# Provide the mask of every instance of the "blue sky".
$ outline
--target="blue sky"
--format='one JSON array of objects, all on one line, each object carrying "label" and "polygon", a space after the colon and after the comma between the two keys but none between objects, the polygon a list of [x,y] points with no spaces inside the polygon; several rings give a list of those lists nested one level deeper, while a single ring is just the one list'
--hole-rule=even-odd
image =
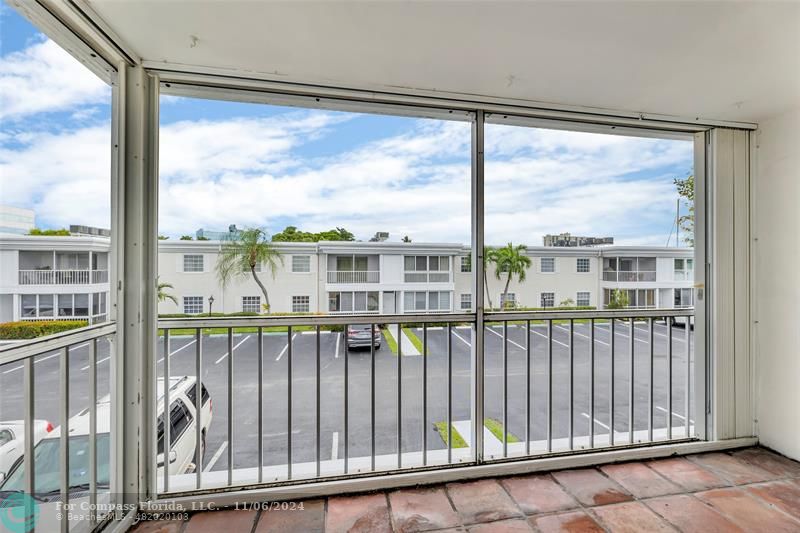
[{"label": "blue sky", "polygon": [[[290,224],[313,232],[343,225],[364,240],[378,231],[389,231],[391,241],[408,235],[416,242],[469,242],[469,155],[470,127],[468,123],[169,97],[162,98],[160,148],[160,232],[174,237],[201,229],[224,229],[230,224],[263,227],[273,233]],[[491,125],[486,130],[486,242],[500,244],[510,241],[538,245],[546,232],[564,232],[615,237],[619,244],[665,244],[675,216],[676,192],[671,180],[691,172],[692,146],[690,142]],[[109,226],[110,89],[6,5],[0,6],[0,203],[35,209],[39,227],[63,227],[73,223]]]}]

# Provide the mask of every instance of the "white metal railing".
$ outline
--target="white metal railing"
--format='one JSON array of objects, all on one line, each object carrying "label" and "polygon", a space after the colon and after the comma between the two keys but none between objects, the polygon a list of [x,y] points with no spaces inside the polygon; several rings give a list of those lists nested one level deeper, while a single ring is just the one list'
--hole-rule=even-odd
[{"label": "white metal railing", "polygon": [[450,282],[450,276],[449,272],[437,272],[419,271],[415,272],[411,271],[406,271],[404,274],[404,281],[407,283],[445,283]]},{"label": "white metal railing", "polygon": [[380,283],[380,271],[328,271],[328,283]]},{"label": "white metal railing", "polygon": [[[103,504],[113,497],[109,491],[114,473],[114,449],[105,449],[112,438],[108,431],[109,420],[98,420],[98,415],[110,417],[113,396],[98,400],[98,367],[108,362],[112,355],[116,325],[111,323],[82,328],[0,348],[0,372],[13,375],[19,371],[21,379],[7,382],[2,393],[21,398],[21,402],[6,404],[5,418],[23,420],[22,453],[0,482],[0,494],[15,494],[23,492],[36,501],[37,512],[36,531],[67,531],[72,520],[62,520],[60,512],[64,505],[79,501],[96,509],[99,497]],[[58,421],[60,425],[44,435],[35,432],[37,425],[34,416]],[[94,528],[104,513],[86,513]],[[41,402],[45,397],[56,400],[50,406],[52,413],[41,413],[49,407]],[[46,389],[37,393],[36,383],[55,383]],[[70,453],[70,446],[78,446],[78,454]],[[30,500],[22,499],[24,505],[34,505]],[[100,456],[111,464],[100,464]],[[55,363],[45,363],[55,357],[59,357]],[[74,461],[86,461],[82,468]],[[46,472],[55,465],[59,471]],[[34,516],[31,508],[24,516]],[[71,405],[83,401],[86,405]],[[38,462],[34,471],[34,456]],[[99,434],[109,438],[98,439]]]},{"label": "white metal railing", "polygon": [[79,270],[19,270],[19,285],[47,285],[78,284],[103,283],[108,282],[108,270]]},{"label": "white metal railing", "polygon": [[[506,459],[690,439],[694,437],[691,401],[693,309],[554,310],[486,312],[480,327],[475,314],[234,317],[160,319],[160,374],[166,383],[191,369],[198,378],[194,383],[196,398],[206,386],[211,398],[222,398],[207,439],[217,444],[204,455],[197,450],[191,474],[159,473],[157,494],[189,496],[197,491],[224,492],[232,487],[359,476],[458,464],[473,465]],[[234,430],[234,421],[240,418],[233,405],[247,406],[258,429]],[[382,327],[384,340],[372,338],[366,328],[347,329],[348,323]],[[246,466],[233,449],[260,459]],[[534,374],[544,377],[548,385],[531,386]],[[435,447],[430,444],[435,433],[442,438]],[[197,443],[203,423],[196,421]],[[212,374],[202,369],[206,364],[215,366]],[[340,440],[327,441],[334,431]],[[269,448],[263,442],[269,432]],[[164,438],[169,442],[169,423]]]},{"label": "white metal railing", "polygon": [[603,280],[606,281],[631,282],[655,282],[657,279],[655,271],[603,271]]},{"label": "white metal railing", "polygon": [[26,321],[87,321],[91,318],[87,315],[82,315],[66,316],[60,315],[52,316],[41,315],[37,316],[21,316],[19,320]]}]

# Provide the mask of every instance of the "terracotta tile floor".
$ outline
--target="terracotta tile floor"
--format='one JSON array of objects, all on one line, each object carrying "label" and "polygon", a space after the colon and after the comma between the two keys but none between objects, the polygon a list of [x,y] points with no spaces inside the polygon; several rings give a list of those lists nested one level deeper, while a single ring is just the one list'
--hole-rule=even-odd
[{"label": "terracotta tile floor", "polygon": [[800,464],[761,448],[730,451],[561,471],[422,487],[351,496],[342,496],[303,501],[303,510],[262,512],[226,510],[194,513],[187,522],[171,521],[141,523],[132,530],[136,533],[175,533],[370,532],[460,531],[465,532],[659,532],[678,531],[711,533],[716,532],[800,532]]}]

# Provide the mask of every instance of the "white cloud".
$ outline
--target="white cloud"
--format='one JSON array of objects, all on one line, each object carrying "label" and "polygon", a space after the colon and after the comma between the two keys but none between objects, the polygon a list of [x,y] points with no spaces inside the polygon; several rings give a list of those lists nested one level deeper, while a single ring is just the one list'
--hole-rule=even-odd
[{"label": "white cloud", "polygon": [[35,44],[23,50],[5,55],[0,58],[0,117],[6,120],[17,119],[43,112],[62,111],[76,112],[75,106],[110,103],[111,88],[51,40],[46,40]]},{"label": "white cloud", "polygon": [[[407,132],[360,144],[351,138],[357,122],[340,131],[336,126],[354,115],[308,111],[267,118],[252,117],[178,122],[162,126],[160,153],[160,232],[175,235],[190,233],[199,227],[220,229],[234,222],[242,226],[265,226],[276,232],[289,223],[314,232],[342,225],[364,240],[377,231],[390,231],[393,241],[407,234],[416,242],[468,242],[470,227],[469,124],[410,120]],[[618,243],[664,244],[673,215],[676,194],[667,168],[691,165],[692,143],[506,127],[487,135],[486,242],[499,245],[510,240],[537,246],[545,232],[563,232],[616,237]],[[2,194],[18,204],[34,206],[40,214],[65,223],[88,222],[108,216],[108,124],[64,133],[28,135],[24,150],[0,149]],[[322,140],[347,148],[325,149],[326,155],[314,157],[314,142]]]}]

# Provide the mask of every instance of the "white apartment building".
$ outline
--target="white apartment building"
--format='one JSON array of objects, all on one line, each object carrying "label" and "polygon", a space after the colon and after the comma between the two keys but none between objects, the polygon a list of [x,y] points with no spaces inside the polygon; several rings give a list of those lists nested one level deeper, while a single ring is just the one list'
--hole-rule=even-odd
[{"label": "white apartment building", "polygon": [[[399,314],[409,312],[455,312],[471,310],[474,302],[469,248],[461,244],[431,243],[347,242],[323,242],[315,243],[275,243],[282,259],[274,275],[264,265],[257,270],[268,292],[271,313],[358,313]],[[573,306],[606,307],[616,289],[627,291],[629,307],[654,308],[690,307],[693,303],[693,250],[686,248],[637,247],[540,247],[527,248],[531,263],[523,283],[512,277],[506,299],[519,308]],[[106,319],[108,298],[108,238],[75,236],[65,237],[11,236],[0,239],[0,321],[84,318],[96,322]],[[173,286],[165,291],[175,297],[177,303],[167,299],[159,303],[159,314],[262,312],[265,301],[260,289],[249,274],[222,287],[214,270],[222,243],[218,241],[159,241],[159,281]],[[499,280],[489,265],[487,306],[501,307],[506,277],[502,272]]]},{"label": "white apartment building", "polygon": [[[468,247],[460,244],[433,243],[345,242],[321,242],[317,243],[276,243],[283,260],[274,276],[265,268],[260,268],[260,277],[269,293],[271,312],[355,313],[455,312],[472,309],[472,273]],[[522,284],[514,277],[509,285],[507,299],[524,308],[556,307],[560,305],[602,307],[608,306],[611,292],[617,289],[627,291],[630,307],[687,307],[692,305],[693,250],[685,248],[635,247],[530,247],[527,252],[531,259],[531,266]],[[167,300],[159,304],[159,313],[256,312],[262,310],[263,294],[249,275],[222,288],[216,279],[215,266],[221,243],[213,241],[160,241],[159,246],[159,280],[174,285],[171,293],[179,303]],[[497,279],[491,266],[488,278],[489,298],[494,307],[500,307],[506,278]],[[213,306],[209,306],[209,297],[213,297]]]},{"label": "white apartment building", "polygon": [[87,320],[92,323],[105,321],[108,315],[109,273],[109,239],[104,237],[78,236],[41,236],[8,235],[0,237],[0,322],[24,320]]}]

